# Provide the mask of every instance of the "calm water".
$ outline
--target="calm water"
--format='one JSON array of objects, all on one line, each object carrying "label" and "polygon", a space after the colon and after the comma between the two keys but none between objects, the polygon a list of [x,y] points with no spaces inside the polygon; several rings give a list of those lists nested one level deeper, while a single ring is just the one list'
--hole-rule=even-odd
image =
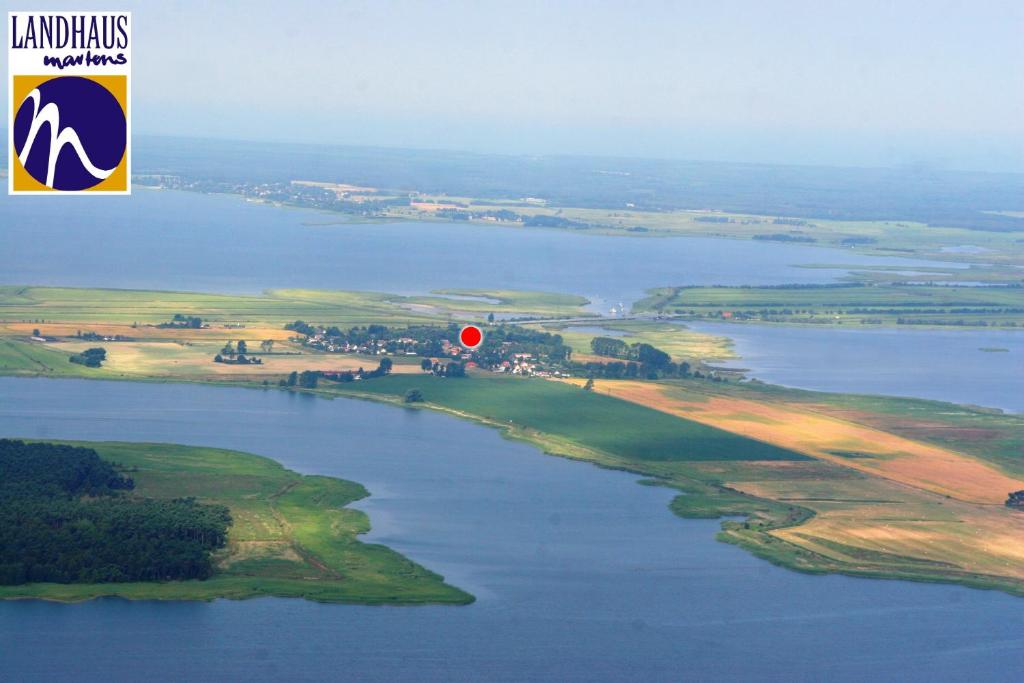
[{"label": "calm water", "polygon": [[[699,322],[686,324],[690,328],[732,338],[741,359],[717,364],[749,369],[749,375],[767,382],[814,390],[907,396],[973,404],[1024,413],[1024,330],[849,329]],[[999,352],[987,352],[980,349],[1006,349]]]},{"label": "calm water", "polygon": [[34,197],[0,197],[4,248],[0,249],[0,284],[61,285],[227,292],[258,292],[267,288],[298,287],[421,293],[440,288],[487,288],[536,290],[578,293],[594,300],[596,311],[641,298],[647,288],[679,284],[767,284],[827,282],[846,270],[795,268],[798,264],[886,265],[924,265],[925,261],[866,257],[843,251],[785,244],[698,238],[645,239],[571,234],[563,231],[471,226],[463,224],[412,224],[330,225],[339,215],[255,204],[231,197],[137,189],[129,201],[119,197],[76,197],[74,218],[65,203]]},{"label": "calm water", "polygon": [[1024,612],[1020,598],[957,587],[803,575],[785,571],[712,539],[718,522],[679,520],[668,512],[669,491],[634,484],[636,477],[544,455],[525,445],[504,440],[494,431],[441,415],[349,400],[327,400],[278,392],[196,386],[0,378],[0,435],[165,441],[236,448],[271,456],[300,471],[348,477],[366,484],[374,495],[363,504],[375,527],[371,539],[389,544],[479,596],[474,606],[401,608],[324,605],[284,599],[203,603],[137,603],[106,599],[72,606],[39,602],[0,603],[0,680],[50,680],[73,671],[76,680],[574,680],[662,680],[740,678],[763,680],[1012,680],[1024,665]]}]

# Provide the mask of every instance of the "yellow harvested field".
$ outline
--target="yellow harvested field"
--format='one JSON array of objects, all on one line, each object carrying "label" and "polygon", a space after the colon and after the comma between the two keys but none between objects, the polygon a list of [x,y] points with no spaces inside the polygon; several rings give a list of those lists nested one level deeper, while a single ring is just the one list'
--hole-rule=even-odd
[{"label": "yellow harvested field", "polygon": [[774,529],[766,533],[829,559],[853,571],[934,570],[942,574],[992,576],[1024,581],[1024,515],[1003,505],[1007,492],[1024,488],[1024,483],[971,456],[931,446],[788,403],[765,403],[694,392],[675,386],[647,382],[596,380],[594,389],[669,413],[793,449],[820,459],[814,462],[711,462],[689,465],[690,471],[744,493],[812,510],[815,515],[799,525]]},{"label": "yellow harvested field", "polygon": [[[220,377],[235,376],[256,377],[287,374],[293,371],[316,370],[331,372],[376,368],[382,357],[300,352],[302,347],[275,343],[275,353],[261,356],[263,363],[259,365],[239,365],[213,362],[213,358],[221,349],[222,343],[188,343],[151,341],[147,342],[108,342],[102,343],[107,352],[107,359],[102,368],[110,373],[151,377]],[[68,342],[48,345],[52,348],[73,353],[95,346],[101,342]],[[394,364],[392,373],[420,373],[419,360],[407,363],[392,357]]]},{"label": "yellow harvested field", "polygon": [[855,479],[829,480],[816,483],[805,480],[729,481],[730,486],[749,493],[812,508],[816,516],[802,525],[770,531],[772,535],[839,561],[859,565],[881,561],[874,553],[952,565],[959,571],[1024,579],[1024,515],[1002,506],[981,505],[953,500],[873,477]]},{"label": "yellow harvested field", "polygon": [[912,440],[873,428],[789,404],[760,402],[729,397],[709,396],[687,396],[675,387],[647,382],[624,380],[597,380],[594,390],[662,411],[780,446],[846,467],[963,501],[1001,505],[1010,491],[1024,489],[1024,481],[1007,475],[992,465],[965,454]]}]

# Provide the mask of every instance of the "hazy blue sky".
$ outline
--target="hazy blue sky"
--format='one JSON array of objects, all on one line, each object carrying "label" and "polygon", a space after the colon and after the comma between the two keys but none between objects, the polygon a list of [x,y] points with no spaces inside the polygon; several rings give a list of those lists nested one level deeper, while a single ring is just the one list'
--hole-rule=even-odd
[{"label": "hazy blue sky", "polygon": [[[134,127],[136,132],[531,153],[578,153],[856,165],[913,165],[1024,171],[1024,1],[758,1],[720,0],[696,2],[342,2],[39,2],[42,8],[128,7],[134,11]],[[31,9],[37,3],[20,1],[7,9]]]}]

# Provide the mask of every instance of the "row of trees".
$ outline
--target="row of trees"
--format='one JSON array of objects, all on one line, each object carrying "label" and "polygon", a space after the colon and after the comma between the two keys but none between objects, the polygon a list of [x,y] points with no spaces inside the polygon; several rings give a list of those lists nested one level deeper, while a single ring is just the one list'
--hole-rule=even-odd
[{"label": "row of trees", "polygon": [[635,362],[611,361],[602,362],[573,363],[572,368],[575,374],[590,377],[613,379],[642,379],[685,378],[708,379],[716,381],[722,381],[722,377],[713,373],[705,373],[695,369],[687,362],[676,363],[672,362],[658,369],[654,369]]},{"label": "row of trees", "polygon": [[[262,358],[246,355],[249,351],[248,343],[244,340],[238,340],[237,347],[233,345],[231,341],[226,342],[225,346],[221,349],[220,353],[216,354],[213,361],[217,363],[240,364],[240,365],[253,364],[263,364]],[[269,353],[273,350],[274,340],[263,340],[260,344],[260,348],[263,353]]]},{"label": "row of trees", "polygon": [[203,324],[202,318],[195,316],[187,316],[179,313],[174,315],[170,322],[157,325],[158,328],[179,328],[200,329]]},{"label": "row of trees", "polygon": [[217,363],[240,364],[240,365],[253,364],[262,364],[262,359],[257,357],[249,357],[243,354],[238,354],[237,356],[226,358],[220,354],[214,356],[213,361]]},{"label": "row of trees", "polygon": [[425,357],[421,362],[421,369],[425,372],[429,372],[440,377],[466,377],[465,364],[457,361],[452,361],[445,363],[434,361]]},{"label": "row of trees", "polygon": [[382,358],[377,368],[366,372],[362,367],[355,371],[347,371],[332,373],[310,370],[300,372],[292,371],[286,379],[280,380],[279,385],[283,387],[296,387],[310,389],[318,388],[320,378],[341,382],[350,382],[359,379],[369,379],[386,376],[390,373],[393,367],[393,361],[388,358]]},{"label": "row of trees", "polygon": [[318,386],[319,379],[323,373],[319,371],[304,371],[300,372],[292,371],[287,378],[279,381],[279,385],[283,387],[296,387],[313,389]]},{"label": "row of trees", "polygon": [[15,440],[0,440],[0,585],[33,582],[77,583],[201,579],[209,577],[213,570],[210,553],[225,544],[232,517],[225,506],[201,504],[191,498],[156,500],[126,495],[134,486],[133,480],[118,473],[116,466],[99,458],[95,450],[54,444],[28,444]]},{"label": "row of trees", "polygon": [[[241,355],[251,352],[245,340],[238,340],[237,346],[233,346],[231,341],[226,342],[225,346],[221,350],[221,355],[228,356]],[[274,345],[274,340],[268,339],[260,342],[260,351],[263,353],[271,353]]]}]

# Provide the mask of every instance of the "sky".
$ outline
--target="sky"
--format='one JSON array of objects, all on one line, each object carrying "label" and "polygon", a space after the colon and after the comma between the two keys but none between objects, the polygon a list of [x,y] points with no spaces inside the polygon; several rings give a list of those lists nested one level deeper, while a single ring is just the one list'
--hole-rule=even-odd
[{"label": "sky", "polygon": [[6,2],[8,10],[122,8],[133,10],[133,128],[135,133],[460,150],[521,154],[580,154],[854,166],[895,166],[1024,172],[1024,1],[735,0],[655,2],[529,2],[280,1],[216,2]]}]

